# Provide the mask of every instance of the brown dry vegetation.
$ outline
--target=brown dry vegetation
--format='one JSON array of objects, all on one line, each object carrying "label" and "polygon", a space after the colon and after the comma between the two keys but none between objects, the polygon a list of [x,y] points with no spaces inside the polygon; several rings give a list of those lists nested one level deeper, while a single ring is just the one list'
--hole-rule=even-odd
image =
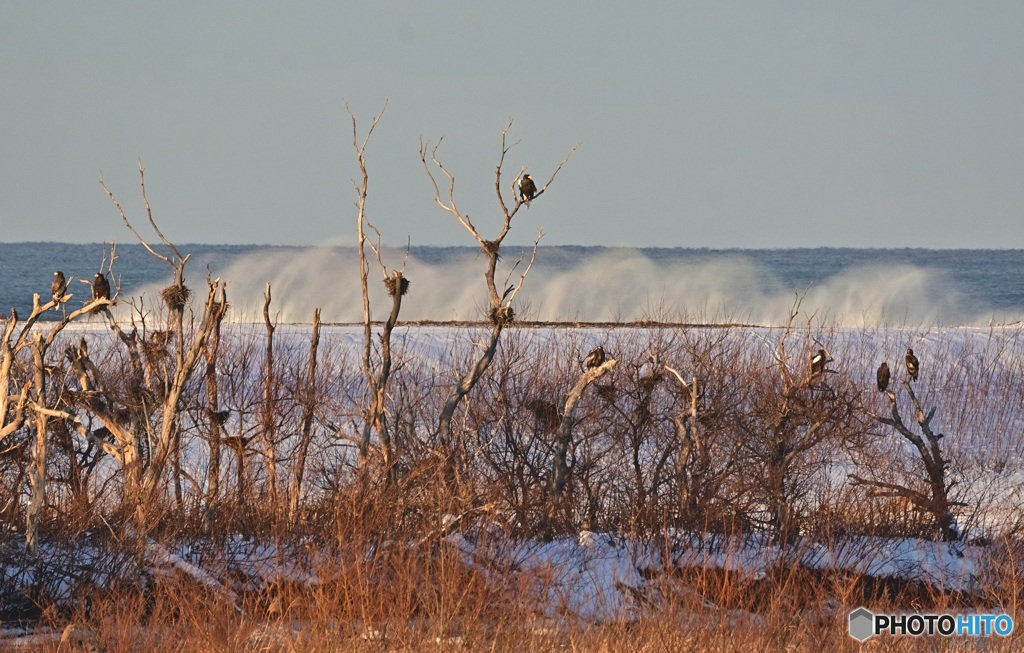
[{"label": "brown dry vegetation", "polygon": [[[161,474],[163,491],[145,506],[150,541],[180,553],[217,577],[213,587],[182,573],[151,573],[133,533],[137,501],[121,467],[98,449],[101,427],[66,358],[50,359],[50,404],[93,428],[93,441],[81,438],[71,417],[49,417],[46,499],[39,526],[42,553],[30,557],[17,542],[26,520],[35,426],[31,417],[3,441],[4,522],[11,526],[3,549],[5,618],[28,617],[59,632],[72,623],[105,651],[137,650],[417,650],[459,640],[469,650],[854,650],[845,634],[844,614],[857,605],[896,610],[1004,609],[1014,615],[1022,584],[1019,496],[1004,487],[1020,475],[1018,439],[1021,356],[1017,330],[993,330],[988,339],[961,339],[956,330],[923,334],[894,329],[873,331],[866,347],[854,342],[859,333],[816,327],[764,330],[701,328],[536,331],[509,329],[490,370],[454,423],[452,442],[439,441],[436,420],[455,370],[473,358],[473,330],[435,330],[423,343],[451,343],[433,354],[409,331],[398,347],[388,406],[394,449],[391,469],[375,453],[359,458],[365,383],[345,330],[324,330],[313,393],[306,390],[309,327],[278,337],[271,375],[263,369],[263,335],[258,325],[226,325],[218,353],[223,459],[216,496],[209,492],[210,417],[205,376],[191,378],[177,414],[181,465],[167,465]],[[876,343],[927,339],[921,394],[939,408],[957,518],[966,538],[992,539],[990,566],[974,591],[962,594],[926,583],[809,568],[784,562],[763,578],[692,565],[647,569],[628,619],[596,622],[551,609],[556,574],[521,567],[525,553],[508,542],[541,542],[587,529],[673,549],[672,530],[762,536],[796,547],[862,535],[939,538],[939,523],[926,508],[850,479],[851,474],[921,491],[928,480],[912,448],[865,411],[885,412],[887,399],[871,386]],[[619,366],[583,397],[575,415],[565,492],[553,494],[553,437],[564,401],[593,342],[602,341]],[[93,359],[110,388],[108,411],[128,413],[142,388],[130,388],[132,362],[118,342],[92,329],[84,333]],[[289,510],[302,417],[311,409],[315,417],[297,513]],[[239,547],[250,552],[267,544],[267,564],[306,572],[259,576],[231,559]],[[808,361],[816,339],[831,343],[833,360],[824,379],[810,383]],[[693,398],[663,366],[688,370],[697,381],[696,415],[682,419]],[[455,531],[475,545],[478,557],[468,561],[446,538]],[[926,640],[891,640],[895,650],[914,650]],[[27,588],[13,582],[28,570],[37,580]],[[148,429],[158,433],[161,413],[152,412]],[[911,416],[905,392],[897,390],[900,409]],[[972,438],[982,431],[991,435],[985,447]],[[143,439],[142,459],[153,465]]]}]

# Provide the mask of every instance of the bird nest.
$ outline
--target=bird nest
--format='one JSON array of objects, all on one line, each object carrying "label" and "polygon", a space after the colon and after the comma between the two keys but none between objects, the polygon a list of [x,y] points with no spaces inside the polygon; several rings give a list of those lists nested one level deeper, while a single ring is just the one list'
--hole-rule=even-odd
[{"label": "bird nest", "polygon": [[210,314],[215,318],[219,320],[223,319],[230,304],[213,301],[210,305]]},{"label": "bird nest", "polygon": [[410,284],[409,280],[404,277],[401,271],[396,270],[393,275],[384,279],[384,284],[387,290],[389,296],[393,297],[406,295]]},{"label": "bird nest", "polygon": [[73,391],[68,393],[68,399],[71,404],[82,407],[88,410],[95,411],[102,408],[103,404],[100,393],[95,391],[81,391],[75,392]]},{"label": "bird nest", "polygon": [[159,360],[167,355],[166,348],[173,338],[174,334],[168,331],[154,331],[146,338],[142,340],[142,347],[147,359],[151,361]]},{"label": "bird nest", "polygon": [[561,419],[556,406],[550,402],[542,399],[536,399],[527,403],[526,407],[533,411],[535,417],[544,427],[547,431],[554,431],[560,425]]},{"label": "bird nest", "polygon": [[634,423],[642,426],[649,425],[653,416],[648,405],[644,404],[640,404],[633,409],[632,414]]},{"label": "bird nest", "polygon": [[482,252],[489,256],[497,254],[500,248],[500,241],[482,241]]},{"label": "bird nest", "polygon": [[663,378],[662,374],[656,372],[642,377],[639,381],[639,386],[643,392],[650,393]]},{"label": "bird nest", "polygon": [[599,397],[609,404],[614,403],[617,394],[617,390],[613,384],[606,385],[597,385],[597,393]]},{"label": "bird nest", "polygon": [[510,306],[498,306],[491,309],[489,316],[492,324],[505,326],[514,322],[515,316],[514,309]]},{"label": "bird nest", "polygon": [[161,291],[161,296],[170,310],[175,311],[179,311],[183,310],[189,299],[191,292],[184,284],[174,284]]}]

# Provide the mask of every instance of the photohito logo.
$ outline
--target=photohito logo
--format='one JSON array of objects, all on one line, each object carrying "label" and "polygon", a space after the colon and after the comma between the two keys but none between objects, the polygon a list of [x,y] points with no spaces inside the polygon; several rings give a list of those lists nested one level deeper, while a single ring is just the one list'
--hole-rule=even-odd
[{"label": "photohito logo", "polygon": [[861,643],[874,635],[884,634],[921,636],[927,635],[954,636],[952,635],[985,636],[997,635],[1005,637],[1012,633],[1014,625],[1011,616],[1003,614],[874,614],[865,608],[861,607],[849,613],[849,635]]}]

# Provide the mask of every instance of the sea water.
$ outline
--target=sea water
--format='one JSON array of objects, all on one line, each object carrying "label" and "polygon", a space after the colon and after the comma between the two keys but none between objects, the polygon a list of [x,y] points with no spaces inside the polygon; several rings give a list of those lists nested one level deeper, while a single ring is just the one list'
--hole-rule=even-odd
[{"label": "sea water", "polygon": [[[849,326],[884,324],[989,325],[1024,321],[1024,250],[849,249],[845,248],[734,250],[541,246],[515,300],[517,314],[524,319],[551,321],[628,321],[641,320],[777,324],[785,320],[797,297],[802,296],[802,316]],[[309,322],[314,308],[321,307],[324,322],[354,322],[363,318],[358,263],[355,247],[283,247],[278,245],[179,245],[181,255],[190,255],[185,272],[194,297],[205,297],[206,278],[226,281],[232,320],[261,320],[267,283],[272,287],[272,315],[279,322]],[[385,248],[382,258],[387,269],[403,268],[411,284],[401,312],[404,320],[481,320],[489,301],[483,276],[487,261],[476,247],[413,247],[409,250]],[[55,269],[70,277],[68,310],[73,310],[89,297],[93,273],[109,267],[109,244],[0,243],[0,311],[6,314],[14,307],[23,318],[31,312],[33,292],[46,302]],[[137,244],[117,244],[111,285],[119,285],[123,311],[132,302],[144,311],[160,311],[159,290],[170,284],[172,267]],[[505,246],[496,279],[501,288],[518,285],[533,253],[528,247]],[[390,308],[381,283],[384,275],[371,252],[370,281],[376,317],[383,317]],[[45,317],[56,320],[60,313],[52,310]],[[153,246],[159,254],[170,255],[166,248]]]}]

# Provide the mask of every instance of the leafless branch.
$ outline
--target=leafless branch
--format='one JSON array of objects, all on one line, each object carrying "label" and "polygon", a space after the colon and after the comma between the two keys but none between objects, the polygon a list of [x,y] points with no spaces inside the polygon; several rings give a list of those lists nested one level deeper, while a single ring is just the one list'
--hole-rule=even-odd
[{"label": "leafless branch", "polygon": [[549,179],[542,188],[540,188],[534,196],[535,199],[542,195],[547,189],[549,185],[553,182],[556,176],[563,166],[577,149],[583,144],[581,143],[576,143],[569,151],[556,168]]},{"label": "leafless branch", "polygon": [[[538,234],[533,247],[530,261],[526,268],[521,275],[519,281],[509,295],[504,303],[505,307],[510,306],[516,295],[522,287],[526,277],[534,264],[540,240],[543,238],[544,234],[543,229],[538,228]],[[506,279],[506,286],[508,283],[508,279]]]},{"label": "leafless branch", "polygon": [[144,169],[140,157],[138,161],[140,177],[141,194],[146,208],[148,220],[155,232],[164,244],[173,252],[180,262],[184,260],[177,248],[168,240],[163,235],[153,218],[152,212],[146,192],[144,180]]},{"label": "leafless branch", "polygon": [[425,169],[435,189],[435,202],[443,209],[453,214],[482,246],[484,241],[475,228],[467,215],[463,215],[456,206],[454,198],[454,191],[455,179],[437,158],[436,153],[443,139],[441,136],[430,152],[432,161],[449,180],[447,191],[447,203],[442,200],[440,188],[426,161],[426,155],[429,145],[429,141],[420,140],[420,155]]},{"label": "leafless branch", "polygon": [[141,244],[153,255],[163,260],[173,267],[169,258],[153,250],[149,245],[133,227],[127,217],[122,207],[117,200],[114,195],[106,186],[101,173],[99,182],[101,186],[116,207],[123,221],[127,227]]}]

